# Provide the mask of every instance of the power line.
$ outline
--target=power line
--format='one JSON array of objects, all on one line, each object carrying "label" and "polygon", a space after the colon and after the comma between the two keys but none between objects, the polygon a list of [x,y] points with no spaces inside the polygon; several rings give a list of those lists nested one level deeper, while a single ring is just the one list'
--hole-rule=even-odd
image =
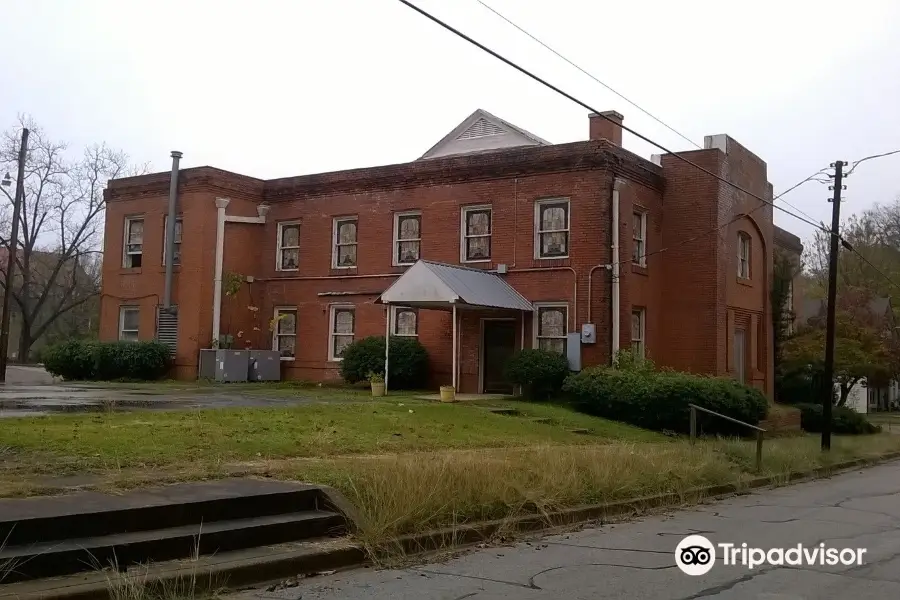
[{"label": "power line", "polygon": [[[539,44],[565,62],[593,80],[608,90],[662,125],[698,149],[704,149],[700,145],[636,103],[620,92],[616,90],[582,67],[509,18],[492,7],[482,0],[475,0],[482,6],[534,41]],[[811,220],[816,220],[812,216],[786,200],[781,200],[788,206]]]},{"label": "power line", "polygon": [[888,152],[865,157],[859,160],[854,162],[850,170],[845,175],[845,177],[849,176],[856,169],[859,164],[866,161],[883,157],[889,156],[900,153],[900,149]]},{"label": "power line", "polygon": [[832,235],[832,232],[819,223],[790,211],[734,183],[699,165],[642,134],[610,118],[591,106],[540,77],[436,17],[407,0],[398,0],[403,4],[511,67],[564,97],[577,104],[644,141],[688,164],[738,191],[769,205],[815,228]]},{"label": "power line", "polygon": [[686,141],[699,149],[703,149],[701,146],[662,120],[622,94],[580,66],[516,23],[486,3],[482,0],[476,0],[477,2],[490,11],[561,59],[611,92],[636,108],[662,125]]},{"label": "power line", "polygon": [[[752,214],[765,205],[759,205],[745,213],[740,214],[721,225],[681,241],[673,245],[661,248],[655,251],[647,253],[642,257],[645,258],[681,247],[724,229],[743,218]],[[816,176],[825,172],[828,168],[823,168],[802,180],[774,197],[773,201],[780,199],[785,195],[804,184],[810,181],[814,181],[823,182]],[[619,260],[620,265],[631,263],[633,259]]]}]

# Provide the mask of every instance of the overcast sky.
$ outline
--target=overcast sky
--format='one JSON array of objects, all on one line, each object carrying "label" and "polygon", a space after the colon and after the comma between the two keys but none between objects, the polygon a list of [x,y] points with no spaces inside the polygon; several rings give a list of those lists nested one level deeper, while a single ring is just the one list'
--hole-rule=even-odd
[{"label": "overcast sky", "polygon": [[[414,160],[476,108],[483,108],[557,144],[588,138],[587,111],[524,77],[394,0],[267,0],[245,1],[0,0],[0,116],[11,125],[19,112],[29,113],[53,136],[77,146],[103,140],[158,170],[168,169],[170,149],[184,151],[184,166],[211,165],[264,179]],[[728,133],[766,161],[777,193],[837,159],[850,160],[900,147],[900,1],[758,0],[754,2],[643,0],[620,2],[586,0],[484,0],[499,11],[638,104],[702,145],[703,135]],[[416,0],[419,5],[540,74],[600,110],[614,109],[624,114],[626,124],[676,150],[692,148],[685,141],[554,56],[473,0]],[[900,195],[899,155],[865,163],[847,183],[847,214]],[[829,191],[813,182],[785,197],[817,220],[830,219]],[[776,223],[807,238],[812,228],[776,211]],[[645,157],[658,150],[626,134],[624,146]]]}]

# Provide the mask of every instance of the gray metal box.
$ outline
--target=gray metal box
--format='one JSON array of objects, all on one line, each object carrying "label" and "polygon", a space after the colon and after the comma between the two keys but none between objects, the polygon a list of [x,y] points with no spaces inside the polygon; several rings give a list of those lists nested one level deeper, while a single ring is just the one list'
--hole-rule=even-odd
[{"label": "gray metal box", "polygon": [[225,350],[216,350],[215,363],[215,380],[218,382],[244,382],[248,381],[249,369],[249,350],[242,350],[227,349]]},{"label": "gray metal box", "polygon": [[582,370],[581,351],[581,332],[571,332],[567,334],[567,357],[569,365],[569,369],[576,372]]},{"label": "gray metal box", "polygon": [[214,380],[216,376],[216,349],[202,349],[200,351],[198,375],[198,379]]},{"label": "gray metal box", "polygon": [[281,376],[281,359],[280,352],[275,350],[249,350],[249,379],[251,382],[256,381],[279,381]]}]

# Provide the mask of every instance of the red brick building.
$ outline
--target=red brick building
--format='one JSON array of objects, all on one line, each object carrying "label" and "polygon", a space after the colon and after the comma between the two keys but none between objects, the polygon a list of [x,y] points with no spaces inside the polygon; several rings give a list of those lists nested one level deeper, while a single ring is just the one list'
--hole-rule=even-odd
[{"label": "red brick building", "polygon": [[[515,348],[539,346],[572,353],[585,366],[609,363],[614,349],[632,347],[662,365],[695,372],[733,375],[772,394],[773,383],[769,292],[774,233],[771,208],[668,154],[649,161],[621,148],[622,128],[596,115],[590,116],[588,141],[553,145],[484,111],[476,111],[420,159],[409,163],[264,181],[209,167],[182,169],[177,177],[177,248],[171,294],[177,309],[177,329],[167,331],[175,349],[177,378],[196,378],[199,350],[211,347],[218,322],[219,334],[234,336],[234,346],[281,349],[284,378],[323,380],[338,378],[340,351],[351,340],[385,333],[387,308],[376,300],[418,259],[491,271],[535,306],[533,311],[466,308],[459,316],[459,391],[503,390],[501,362]],[[154,339],[165,285],[164,244],[170,172],[111,181],[108,187],[101,325],[102,339]],[[762,197],[772,199],[765,162],[725,134],[705,138],[705,149],[682,153],[692,161]],[[448,311],[394,308],[394,335],[417,335],[430,353],[434,386],[452,382],[452,322]],[[224,231],[221,317],[214,318],[217,240]],[[595,332],[576,344],[565,338],[592,324]]]}]

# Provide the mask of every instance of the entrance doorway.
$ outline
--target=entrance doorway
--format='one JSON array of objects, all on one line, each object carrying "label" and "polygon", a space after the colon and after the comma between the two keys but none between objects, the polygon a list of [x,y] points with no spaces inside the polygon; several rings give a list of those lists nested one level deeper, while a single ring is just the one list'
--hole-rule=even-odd
[{"label": "entrance doorway", "polygon": [[517,331],[516,321],[511,319],[505,320],[484,320],[482,342],[483,361],[481,373],[483,393],[492,393],[513,394],[513,386],[506,378],[504,372],[506,363],[515,352]]}]

